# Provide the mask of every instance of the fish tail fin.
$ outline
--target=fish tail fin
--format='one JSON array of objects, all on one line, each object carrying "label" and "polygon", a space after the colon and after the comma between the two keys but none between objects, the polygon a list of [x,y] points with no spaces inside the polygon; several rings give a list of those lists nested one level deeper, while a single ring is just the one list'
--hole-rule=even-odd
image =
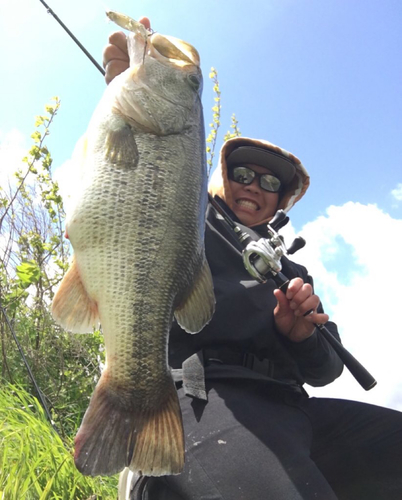
[{"label": "fish tail fin", "polygon": [[81,473],[92,476],[116,474],[127,467],[136,472],[149,476],[159,476],[181,473],[184,463],[184,439],[180,407],[176,390],[171,379],[165,392],[166,398],[157,408],[140,410],[131,404],[125,404],[125,400],[119,394],[103,383],[102,378],[96,388],[75,440],[75,453],[74,457],[76,466]]},{"label": "fish tail fin", "polygon": [[181,412],[176,389],[172,383],[170,393],[164,404],[157,410],[153,412],[149,412],[141,430],[137,435],[131,434],[132,442],[130,448],[132,451],[131,459],[128,465],[130,469],[143,475],[148,476],[160,476],[165,475],[178,474],[182,471],[184,464],[184,438]]}]

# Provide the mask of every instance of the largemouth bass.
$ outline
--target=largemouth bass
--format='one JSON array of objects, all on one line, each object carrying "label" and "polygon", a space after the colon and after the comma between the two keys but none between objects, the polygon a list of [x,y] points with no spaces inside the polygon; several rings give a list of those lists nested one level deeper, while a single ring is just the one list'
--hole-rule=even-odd
[{"label": "largemouth bass", "polygon": [[199,332],[212,316],[215,304],[211,274],[204,253],[204,233],[207,198],[207,182],[204,129],[201,100],[202,77],[198,52],[190,45],[175,38],[149,33],[141,24],[112,12],[110,17],[132,31],[128,36],[130,67],[111,82],[94,113],[80,151],[81,178],[77,182],[77,192],[66,222],[66,230],[74,250],[73,261],[53,301],[52,312],[57,322],[72,332],[89,332],[100,322],[105,340],[106,364],[92,397],[75,440],[75,462],[78,469],[85,475],[111,475],[127,466],[134,471],[153,476],[181,473],[184,461],[184,443],[180,407],[167,359],[168,334],[174,317],[187,332]]}]

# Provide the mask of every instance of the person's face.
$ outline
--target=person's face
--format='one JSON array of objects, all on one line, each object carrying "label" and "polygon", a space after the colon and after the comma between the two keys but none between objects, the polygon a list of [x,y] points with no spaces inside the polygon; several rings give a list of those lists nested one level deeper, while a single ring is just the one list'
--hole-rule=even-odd
[{"label": "person's face", "polygon": [[[256,177],[251,184],[247,185],[238,183],[229,179],[229,183],[233,201],[233,205],[232,210],[243,225],[250,226],[255,225],[273,216],[276,212],[279,199],[279,194],[266,191],[260,187],[258,179]],[[269,173],[276,175],[267,169],[258,165],[246,164],[246,166],[258,173]]]}]

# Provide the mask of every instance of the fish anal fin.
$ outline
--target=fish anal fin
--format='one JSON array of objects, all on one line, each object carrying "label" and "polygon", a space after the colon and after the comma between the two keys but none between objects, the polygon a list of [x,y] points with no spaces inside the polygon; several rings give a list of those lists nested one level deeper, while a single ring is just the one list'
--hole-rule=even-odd
[{"label": "fish anal fin", "polygon": [[174,314],[177,321],[182,328],[189,333],[198,333],[211,319],[215,309],[215,298],[213,288],[213,284],[211,272],[206,259],[195,281],[193,287],[182,302],[176,309]]},{"label": "fish anal fin", "polygon": [[52,305],[52,314],[55,321],[67,330],[77,333],[85,333],[92,332],[94,327],[99,322],[97,304],[94,300],[90,298],[82,282],[78,267],[75,259],[73,258],[72,262],[57,291],[54,297]]},{"label": "fish anal fin", "polygon": [[176,474],[181,473],[184,463],[184,439],[180,408],[177,393],[172,381],[170,381],[166,399],[155,410],[135,408],[132,402],[126,404],[124,397],[120,398],[118,392],[111,391],[106,384],[102,384],[102,377],[93,395],[75,441],[75,453],[74,457],[76,466],[82,474],[91,476],[116,474],[128,466],[132,471],[148,476],[158,476]]}]

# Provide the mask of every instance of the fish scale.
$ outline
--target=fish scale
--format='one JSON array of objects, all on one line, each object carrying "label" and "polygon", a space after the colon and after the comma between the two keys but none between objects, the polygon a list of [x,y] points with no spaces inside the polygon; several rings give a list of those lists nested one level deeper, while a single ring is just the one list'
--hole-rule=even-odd
[{"label": "fish scale", "polygon": [[[100,321],[105,342],[106,363],[75,440],[75,463],[82,473],[90,475],[113,474],[127,467],[146,475],[178,474],[182,469],[184,460],[184,442],[179,403],[167,359],[168,336],[174,315],[186,332],[197,333],[211,319],[215,304],[211,275],[204,253],[205,212],[207,199],[204,125],[199,91],[202,79],[197,52],[184,42],[161,35],[154,39],[140,30],[128,36],[130,68],[110,84],[94,113],[78,160],[81,168],[74,205],[67,218],[66,229],[75,253],[73,262],[54,299],[52,309],[55,319],[65,328],[79,332],[91,331]],[[180,46],[185,52],[180,60]]]}]

